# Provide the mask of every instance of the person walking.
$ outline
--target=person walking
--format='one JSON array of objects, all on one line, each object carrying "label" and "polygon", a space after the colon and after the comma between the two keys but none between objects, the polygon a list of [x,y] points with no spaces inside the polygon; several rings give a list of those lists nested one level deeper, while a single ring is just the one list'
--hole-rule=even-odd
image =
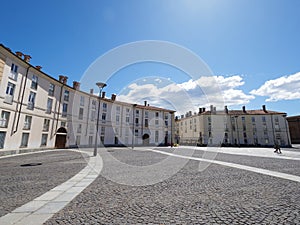
[{"label": "person walking", "polygon": [[281,150],[279,144],[276,143],[274,146],[275,151],[273,152],[276,153],[281,154]]}]

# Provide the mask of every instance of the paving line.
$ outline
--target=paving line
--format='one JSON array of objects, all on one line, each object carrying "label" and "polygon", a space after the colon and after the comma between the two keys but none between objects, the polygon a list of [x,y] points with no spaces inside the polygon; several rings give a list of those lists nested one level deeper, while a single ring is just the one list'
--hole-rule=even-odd
[{"label": "paving line", "polygon": [[161,151],[152,149],[147,149],[150,151],[175,157],[176,157],[193,160],[206,162],[208,163],[212,163],[224,166],[240,169],[257,173],[275,177],[289,180],[297,182],[300,182],[300,177],[298,176],[285,173],[278,172],[260,168],[249,166],[233,163],[226,162],[222,161],[214,160],[207,159],[194,157],[188,156],[179,155],[171,153]]},{"label": "paving line", "polygon": [[[18,208],[14,210],[10,213],[0,217],[0,225],[41,225],[49,219],[56,213],[62,209],[79,194],[89,185],[96,179],[102,170],[103,164],[102,158],[98,155],[95,157],[88,157],[89,160],[87,166],[74,176],[67,181],[61,184],[40,196]],[[71,150],[82,153],[88,153],[83,151],[77,150]]]}]

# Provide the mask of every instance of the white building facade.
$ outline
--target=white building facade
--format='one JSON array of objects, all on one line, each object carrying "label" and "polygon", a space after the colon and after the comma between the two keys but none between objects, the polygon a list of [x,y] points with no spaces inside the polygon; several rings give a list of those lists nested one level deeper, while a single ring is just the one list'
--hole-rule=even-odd
[{"label": "white building facade", "polygon": [[94,147],[98,114],[98,106],[100,105],[98,125],[98,146],[126,146],[147,145],[166,145],[173,142],[175,128],[174,123],[174,111],[156,107],[150,106],[145,102],[141,105],[117,101],[117,96],[113,95],[109,98],[105,98],[105,92],[100,98],[94,95],[92,89],[90,93],[80,91],[80,84],[74,80],[72,87],[67,84],[67,77],[61,75],[57,80],[41,71],[41,67],[30,65],[30,56],[18,52],[14,53],[4,46],[0,44],[0,150],[47,148],[84,147]]},{"label": "white building facade", "polygon": [[227,106],[221,111],[217,111],[215,107],[211,106],[207,112],[205,108],[200,108],[198,113],[187,112],[187,114],[175,119],[175,143],[190,145],[207,146],[264,146],[269,147],[278,144],[283,147],[291,146],[288,124],[286,118],[286,113],[267,110],[264,104],[261,110],[248,110],[243,106],[242,110],[228,110]]}]

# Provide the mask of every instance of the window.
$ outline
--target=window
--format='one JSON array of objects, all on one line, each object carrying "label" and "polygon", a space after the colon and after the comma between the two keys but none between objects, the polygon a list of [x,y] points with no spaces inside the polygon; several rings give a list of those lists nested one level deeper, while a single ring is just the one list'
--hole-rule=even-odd
[{"label": "window", "polygon": [[92,100],[92,109],[96,109],[96,100]]},{"label": "window", "polygon": [[165,124],[166,129],[168,126],[168,121],[166,119]]},{"label": "window", "polygon": [[102,113],[102,121],[105,122],[106,118],[106,113]]},{"label": "window", "polygon": [[89,143],[88,141],[90,147],[91,146],[93,145],[93,136],[89,136]]},{"label": "window", "polygon": [[66,122],[62,121],[61,122],[61,127],[66,127]]},{"label": "window", "polygon": [[80,96],[80,106],[84,106],[84,102],[85,100],[84,96]]},{"label": "window", "polygon": [[96,117],[96,111],[94,110],[92,111],[91,112],[91,121],[94,121]]},{"label": "window", "polygon": [[49,114],[51,113],[52,109],[53,99],[48,98],[47,105],[46,113]]},{"label": "window", "polygon": [[264,116],[262,116],[262,122],[266,123],[264,122],[266,122],[266,117]]},{"label": "window", "polygon": [[62,117],[66,117],[67,115],[68,104],[64,103],[63,102],[62,116]]},{"label": "window", "polygon": [[159,117],[159,112],[156,112],[155,115],[155,117]]},{"label": "window", "polygon": [[79,110],[79,119],[82,120],[83,118],[83,114],[84,110],[85,109],[81,108]]},{"label": "window", "polygon": [[6,94],[4,102],[11,104],[12,104],[13,100],[14,92],[15,88],[15,84],[8,82],[8,84],[6,90]]},{"label": "window", "polygon": [[102,105],[103,107],[103,111],[107,111],[107,103],[103,103]]},{"label": "window", "polygon": [[149,116],[149,112],[147,111],[145,111],[145,118],[148,118]]},{"label": "window", "polygon": [[31,126],[32,118],[32,116],[30,116],[26,115],[25,118],[24,125],[23,129],[26,130],[30,130]]},{"label": "window", "polygon": [[50,82],[48,93],[49,96],[54,96],[55,85],[51,83]]},{"label": "window", "polygon": [[29,133],[23,133],[22,136],[21,143],[21,147],[27,147],[28,143],[29,135]]},{"label": "window", "polygon": [[100,132],[101,136],[103,136],[105,135],[105,127],[102,126],[101,129],[101,134]]},{"label": "window", "polygon": [[116,109],[118,115],[120,112],[120,108],[121,110],[120,106],[117,106]]},{"label": "window", "polygon": [[92,134],[94,133],[95,126],[94,125],[90,125],[89,131],[91,135]]},{"label": "window", "polygon": [[120,120],[120,116],[118,115],[116,115],[116,124],[119,124]]},{"label": "window", "polygon": [[14,79],[12,80],[17,80],[18,70],[18,66],[13,63],[12,64],[11,69],[11,73],[9,74],[9,78]]},{"label": "window", "polygon": [[127,115],[126,119],[126,123],[129,124],[129,121],[130,119]]},{"label": "window", "polygon": [[5,140],[6,132],[0,131],[0,149],[4,148],[4,144]]},{"label": "window", "polygon": [[138,136],[138,132],[139,133],[137,128],[136,130],[135,128],[135,136]]},{"label": "window", "polygon": [[80,145],[80,141],[81,137],[79,134],[77,137],[76,135],[76,139],[75,142],[78,147]]},{"label": "window", "polygon": [[33,75],[32,78],[31,88],[36,90],[38,86],[38,77],[35,75]]},{"label": "window", "polygon": [[129,108],[126,108],[126,112],[127,114],[131,111],[130,110]]},{"label": "window", "polygon": [[139,118],[135,118],[135,124],[138,125],[139,123]]},{"label": "window", "polygon": [[165,116],[165,120],[168,120],[168,114],[166,112]]},{"label": "window", "polygon": [[48,119],[44,119],[43,127],[43,131],[45,132],[49,131],[50,120]]},{"label": "window", "polygon": [[69,92],[70,91],[66,90],[64,92],[64,101],[69,101]]},{"label": "window", "polygon": [[155,120],[155,125],[159,126],[157,125],[159,125],[159,120]]},{"label": "window", "polygon": [[145,119],[145,127],[148,127],[149,125],[148,119]]},{"label": "window", "polygon": [[41,142],[41,146],[46,146],[47,144],[47,142],[48,134],[42,134]]},{"label": "window", "polygon": [[136,110],[136,116],[139,116],[139,110]]},{"label": "window", "polygon": [[157,143],[159,139],[159,131],[155,131],[155,142]]},{"label": "window", "polygon": [[255,117],[253,117],[251,119],[253,124],[254,122],[255,124]]},{"label": "window", "polygon": [[2,111],[1,114],[0,123],[0,127],[5,128],[8,126],[9,119],[10,115],[10,112],[4,111]]},{"label": "window", "polygon": [[32,92],[31,91],[29,95],[27,109],[29,109],[33,110],[34,108],[35,101],[36,93]]}]

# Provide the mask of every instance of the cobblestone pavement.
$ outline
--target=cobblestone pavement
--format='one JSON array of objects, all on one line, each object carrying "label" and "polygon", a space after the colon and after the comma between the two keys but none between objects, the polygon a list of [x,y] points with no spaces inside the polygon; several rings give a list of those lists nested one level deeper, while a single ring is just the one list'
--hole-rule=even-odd
[{"label": "cobblestone pavement", "polygon": [[[212,164],[205,171],[199,171],[199,162],[190,159],[187,164],[175,175],[159,183],[146,186],[128,186],[116,183],[100,176],[66,207],[45,223],[46,225],[57,224],[163,224],[300,224],[300,204],[300,183],[228,167]],[[291,160],[270,160],[257,157],[249,158],[243,156],[235,157],[223,154],[217,156],[219,160],[249,164],[262,168],[279,168],[283,171],[286,166],[288,172],[292,172],[294,167],[298,171],[296,164],[300,162],[296,160],[294,166],[290,166]],[[157,163],[167,157],[158,153],[142,151],[122,150],[111,150],[111,154],[123,162],[133,165],[149,165],[149,162]],[[111,172],[104,162],[103,174]],[[128,171],[117,170],[126,178]]]},{"label": "cobblestone pavement", "polygon": [[[22,155],[6,158],[1,158],[0,163],[0,217],[10,212],[16,208],[30,201],[67,180],[85,167],[86,163],[83,155],[79,153],[70,151],[65,151],[51,151],[32,154]],[[21,166],[22,164],[41,163],[41,165],[33,166]]]}]

